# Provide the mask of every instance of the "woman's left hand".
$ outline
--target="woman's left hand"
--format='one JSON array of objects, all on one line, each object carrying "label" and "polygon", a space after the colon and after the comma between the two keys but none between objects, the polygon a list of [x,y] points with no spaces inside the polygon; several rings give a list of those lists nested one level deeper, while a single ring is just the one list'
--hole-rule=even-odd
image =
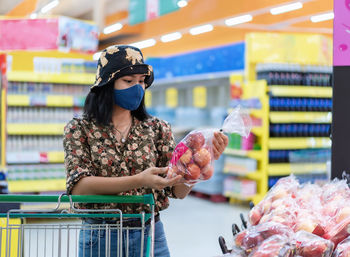
[{"label": "woman's left hand", "polygon": [[219,159],[219,158],[228,144],[228,137],[224,134],[220,132],[214,132],[213,143],[213,150],[214,158],[215,160]]}]

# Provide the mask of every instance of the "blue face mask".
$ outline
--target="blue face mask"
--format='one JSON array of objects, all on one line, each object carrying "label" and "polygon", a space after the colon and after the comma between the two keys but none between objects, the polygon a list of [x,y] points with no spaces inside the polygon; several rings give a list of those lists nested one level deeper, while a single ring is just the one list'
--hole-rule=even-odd
[{"label": "blue face mask", "polygon": [[131,111],[136,110],[139,106],[142,100],[144,95],[144,91],[143,87],[139,84],[138,84],[126,89],[122,89],[120,90],[114,89],[114,100],[115,104],[123,108]]}]

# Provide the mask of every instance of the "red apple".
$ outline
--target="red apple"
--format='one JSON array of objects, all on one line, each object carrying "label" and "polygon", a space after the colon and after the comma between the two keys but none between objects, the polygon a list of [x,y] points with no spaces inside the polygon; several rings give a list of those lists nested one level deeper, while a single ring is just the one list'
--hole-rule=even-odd
[{"label": "red apple", "polygon": [[185,179],[188,180],[195,180],[199,178],[200,174],[200,169],[196,164],[190,163],[187,167],[187,171],[185,175],[184,176]]},{"label": "red apple", "polygon": [[235,242],[236,246],[240,247],[242,246],[243,240],[247,234],[248,232],[248,230],[243,230],[243,231],[237,234],[235,238]]},{"label": "red apple", "polygon": [[207,165],[201,169],[200,179],[203,180],[207,180],[211,178],[213,174],[214,170],[212,166],[209,164]]},{"label": "red apple", "polygon": [[182,164],[186,165],[191,162],[192,158],[192,151],[190,149],[186,149],[188,150],[179,158],[181,159],[179,159]]},{"label": "red apple", "polygon": [[205,139],[202,133],[198,132],[195,132],[188,135],[185,141],[186,145],[195,151],[198,151],[204,145],[205,141]]},{"label": "red apple", "polygon": [[249,220],[252,226],[253,225],[257,225],[259,222],[262,216],[260,212],[257,208],[253,208],[249,213]]},{"label": "red apple", "polygon": [[211,155],[210,155],[209,151],[204,148],[202,148],[194,154],[193,157],[194,160],[199,167],[203,167],[210,163],[211,159]]}]

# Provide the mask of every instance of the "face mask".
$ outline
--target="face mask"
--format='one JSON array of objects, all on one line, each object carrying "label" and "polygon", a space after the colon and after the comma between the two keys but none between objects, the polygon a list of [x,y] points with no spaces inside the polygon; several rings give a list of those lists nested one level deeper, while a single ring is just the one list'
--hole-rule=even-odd
[{"label": "face mask", "polygon": [[144,91],[143,87],[139,84],[138,84],[126,89],[122,89],[120,90],[114,89],[114,100],[115,104],[123,108],[131,111],[136,110],[139,106],[141,102],[144,95]]}]

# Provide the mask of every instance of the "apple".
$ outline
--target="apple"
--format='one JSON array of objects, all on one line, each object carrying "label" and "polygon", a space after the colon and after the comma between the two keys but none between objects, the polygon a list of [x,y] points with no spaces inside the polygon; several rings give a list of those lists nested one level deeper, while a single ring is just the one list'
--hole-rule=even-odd
[{"label": "apple", "polygon": [[196,164],[192,163],[190,163],[187,167],[187,171],[185,175],[184,176],[185,179],[188,180],[195,180],[199,178],[200,174],[200,169]]},{"label": "apple", "polygon": [[257,225],[259,222],[262,216],[260,212],[257,208],[253,208],[249,213],[249,220],[251,225]]},{"label": "apple", "polygon": [[211,156],[208,150],[204,148],[201,148],[200,150],[196,152],[193,156],[193,158],[195,162],[199,167],[203,167],[210,163],[211,160]]},{"label": "apple", "polygon": [[205,139],[202,133],[198,132],[195,132],[190,134],[186,137],[185,142],[187,146],[195,151],[199,151],[197,150],[201,149],[205,142]]},{"label": "apple", "polygon": [[179,159],[182,164],[186,165],[191,162],[192,158],[192,151],[190,149],[186,149],[188,150],[179,158],[181,159]]},{"label": "apple", "polygon": [[350,207],[344,207],[340,209],[336,215],[335,219],[337,223],[339,223],[345,219],[350,216]]},{"label": "apple", "polygon": [[211,178],[213,174],[214,170],[212,166],[209,164],[207,165],[201,169],[200,179],[203,180],[207,180]]},{"label": "apple", "polygon": [[235,242],[236,246],[241,247],[243,242],[243,240],[247,234],[248,232],[248,230],[244,230],[242,231],[236,235],[235,240]]}]

